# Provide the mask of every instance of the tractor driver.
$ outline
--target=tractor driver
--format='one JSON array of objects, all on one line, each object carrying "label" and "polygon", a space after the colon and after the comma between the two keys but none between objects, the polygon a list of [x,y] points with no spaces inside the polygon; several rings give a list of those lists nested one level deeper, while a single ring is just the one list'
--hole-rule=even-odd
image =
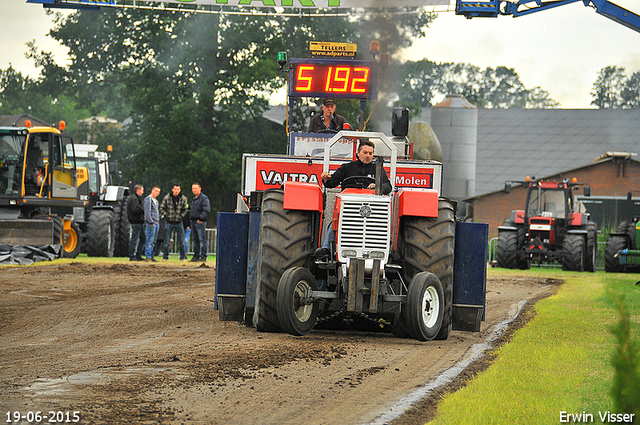
[{"label": "tractor driver", "polygon": [[335,113],[336,107],[334,100],[330,98],[325,98],[321,106],[323,112],[311,118],[308,133],[326,132],[328,131],[337,133],[342,130],[345,124],[348,124],[346,118],[340,115]]},{"label": "tractor driver", "polygon": [[[333,188],[340,185],[342,189],[351,188],[359,188],[363,180],[367,182],[375,178],[376,167],[372,162],[375,144],[368,140],[362,140],[358,148],[356,160],[342,165],[332,175],[328,172],[324,172],[320,175],[324,182],[325,187],[329,188]],[[328,229],[322,246],[315,251],[315,256],[317,259],[326,258],[331,255],[331,243],[335,241],[335,234],[330,224]],[[382,194],[385,195],[391,193],[392,187],[387,175],[383,169],[382,184]],[[375,183],[368,183],[367,189],[375,189]],[[321,283],[321,288],[323,288],[324,283]],[[355,177],[353,180],[348,177]]]},{"label": "tractor driver", "polygon": [[[376,168],[374,163],[372,163],[374,152],[374,143],[368,140],[362,140],[358,148],[356,160],[342,165],[332,175],[326,171],[321,174],[321,177],[324,182],[325,187],[332,188],[339,186],[343,189],[348,188],[359,188],[363,179],[348,179],[351,177],[363,176],[374,180]],[[385,171],[382,177],[382,194],[389,194],[392,189],[391,184]],[[370,183],[367,187],[369,190],[375,188],[375,183]]]}]

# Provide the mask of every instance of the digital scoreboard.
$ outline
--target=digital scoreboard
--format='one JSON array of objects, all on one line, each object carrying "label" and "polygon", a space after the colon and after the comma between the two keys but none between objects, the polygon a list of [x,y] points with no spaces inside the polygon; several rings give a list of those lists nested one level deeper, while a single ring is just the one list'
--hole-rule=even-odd
[{"label": "digital scoreboard", "polygon": [[326,97],[360,99],[377,99],[377,64],[372,61],[342,60],[327,59],[290,59],[289,64],[289,97]]}]

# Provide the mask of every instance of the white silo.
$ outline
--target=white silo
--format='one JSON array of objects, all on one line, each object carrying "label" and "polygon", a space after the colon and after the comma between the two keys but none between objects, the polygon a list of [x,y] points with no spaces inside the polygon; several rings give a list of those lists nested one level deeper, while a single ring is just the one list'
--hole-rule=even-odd
[{"label": "white silo", "polygon": [[475,195],[476,155],[478,114],[477,107],[468,101],[461,95],[448,95],[444,101],[431,108],[431,125],[441,144],[443,157],[443,188],[442,195],[457,201],[460,215],[466,215],[466,204],[460,202],[461,200]]}]

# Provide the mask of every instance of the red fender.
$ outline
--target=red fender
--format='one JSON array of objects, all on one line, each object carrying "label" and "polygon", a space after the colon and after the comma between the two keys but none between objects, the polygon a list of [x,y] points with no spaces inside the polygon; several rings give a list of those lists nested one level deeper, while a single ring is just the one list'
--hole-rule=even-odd
[{"label": "red fender", "polygon": [[322,191],[319,185],[315,184],[295,182],[284,182],[284,199],[283,208],[290,210],[301,210],[322,212],[323,208]]},{"label": "red fender", "polygon": [[573,226],[582,226],[587,224],[588,219],[588,215],[583,213],[572,213],[572,217],[571,224]]},{"label": "red fender", "polygon": [[423,189],[403,188],[397,193],[398,201],[398,216],[438,217],[438,191],[431,189]]}]

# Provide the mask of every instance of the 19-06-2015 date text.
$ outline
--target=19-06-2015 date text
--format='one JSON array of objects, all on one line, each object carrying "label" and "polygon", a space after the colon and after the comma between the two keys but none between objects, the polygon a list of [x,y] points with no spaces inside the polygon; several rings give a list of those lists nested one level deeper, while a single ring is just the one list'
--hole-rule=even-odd
[{"label": "19-06-2015 date text", "polygon": [[15,411],[7,411],[5,423],[32,423],[36,424],[41,423],[76,423],[80,421],[80,411],[49,411],[45,412],[39,411],[29,411],[25,412]]}]

